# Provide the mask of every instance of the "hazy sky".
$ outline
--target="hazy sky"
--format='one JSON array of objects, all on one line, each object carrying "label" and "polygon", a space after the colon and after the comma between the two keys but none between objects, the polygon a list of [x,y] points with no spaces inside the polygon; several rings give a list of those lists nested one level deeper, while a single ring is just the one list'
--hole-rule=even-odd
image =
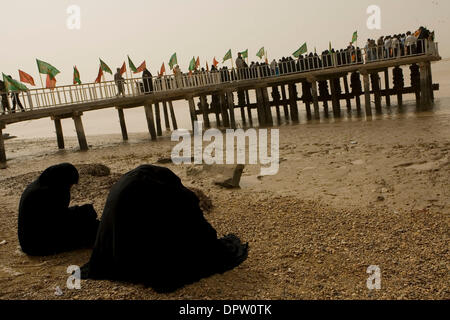
[{"label": "hazy sky", "polygon": [[[436,31],[442,57],[450,57],[450,1],[445,0],[338,0],[305,1],[301,0],[146,0],[33,0],[11,1],[1,0],[3,12],[0,22],[2,48],[0,52],[0,72],[8,73],[18,79],[18,68],[30,73],[39,84],[35,57],[53,64],[62,72],[57,76],[58,84],[68,84],[72,82],[73,65],[77,65],[83,82],[93,82],[97,75],[100,57],[114,70],[122,64],[128,53],[137,67],[144,59],[154,76],[164,60],[166,65],[172,53],[176,51],[181,69],[186,70],[192,56],[199,56],[203,67],[207,58],[210,65],[214,55],[220,63],[226,51],[231,48],[235,57],[236,52],[249,49],[250,59],[256,60],[255,54],[260,47],[265,46],[271,59],[290,54],[306,41],[310,50],[323,51],[331,40],[335,48],[345,47],[351,39],[353,31],[358,30],[360,38],[359,43],[361,48],[368,37],[374,38],[380,35],[412,31],[421,25]],[[378,5],[381,9],[381,30],[369,30],[365,24],[369,16],[366,12],[368,5]],[[68,15],[66,11],[69,5],[78,5],[81,9],[81,30],[69,30],[66,26]]]}]

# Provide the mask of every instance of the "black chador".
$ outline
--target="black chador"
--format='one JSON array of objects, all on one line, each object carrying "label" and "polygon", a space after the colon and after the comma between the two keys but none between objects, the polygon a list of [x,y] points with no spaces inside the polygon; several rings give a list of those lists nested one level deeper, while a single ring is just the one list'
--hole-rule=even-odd
[{"label": "black chador", "polygon": [[223,273],[236,267],[246,259],[248,247],[232,234],[218,240],[216,231],[205,219],[199,205],[199,199],[193,192],[183,186],[180,179],[170,169],[149,165],[143,165],[124,175],[112,188],[106,202],[93,253],[88,264],[82,268],[82,278],[118,280],[144,284],[153,288],[158,292],[169,292],[181,287],[217,273]]},{"label": "black chador", "polygon": [[51,167],[45,170],[38,179],[28,186],[21,197],[19,208],[18,229],[19,242],[24,253],[35,256],[45,256],[86,247],[93,247],[99,223],[96,212],[91,204],[80,206],[69,207],[71,197],[70,192],[71,186],[78,183],[79,177],[77,169],[73,165],[65,163]]}]

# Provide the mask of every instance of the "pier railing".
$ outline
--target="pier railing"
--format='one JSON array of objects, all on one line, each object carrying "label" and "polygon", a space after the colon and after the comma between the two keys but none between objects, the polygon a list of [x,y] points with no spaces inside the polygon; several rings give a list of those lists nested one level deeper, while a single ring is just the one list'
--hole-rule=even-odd
[{"label": "pier railing", "polygon": [[[14,93],[0,92],[0,97],[8,102],[8,108],[2,112],[10,113],[14,105],[14,100],[20,99],[25,111],[98,101],[122,97],[131,97],[159,92],[209,86],[238,81],[247,81],[326,69],[338,68],[351,65],[361,65],[384,61],[401,59],[408,57],[426,55],[439,56],[438,43],[425,40],[418,40],[416,44],[411,46],[400,46],[388,48],[381,46],[357,49],[352,47],[345,50],[327,54],[302,56],[298,59],[272,63],[268,65],[255,65],[247,68],[225,69],[214,71],[197,71],[191,74],[180,74],[146,78],[127,78],[122,84],[118,84],[114,81],[107,81],[99,83],[91,83],[72,85],[58,86],[53,89],[41,88],[18,92],[14,98]],[[123,86],[123,94],[119,95],[119,85]],[[20,108],[16,105],[16,111],[21,112]]]}]

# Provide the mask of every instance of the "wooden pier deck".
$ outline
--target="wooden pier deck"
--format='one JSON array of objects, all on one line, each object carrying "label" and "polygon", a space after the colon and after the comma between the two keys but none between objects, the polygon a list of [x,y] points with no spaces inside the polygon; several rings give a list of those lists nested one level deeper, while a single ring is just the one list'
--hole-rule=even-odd
[{"label": "wooden pier deck", "polygon": [[[400,104],[403,94],[415,93],[418,106],[430,107],[434,100],[434,90],[439,90],[439,85],[433,85],[432,80],[431,62],[442,60],[437,49],[437,44],[433,42],[433,49],[420,54],[367,62],[363,60],[337,66],[326,67],[317,65],[305,70],[292,69],[287,72],[272,72],[268,70],[257,70],[256,77],[248,77],[236,78],[236,70],[228,70],[227,74],[219,73],[203,73],[180,77],[169,76],[152,79],[153,90],[149,92],[142,91],[141,79],[126,79],[125,96],[115,97],[116,84],[112,81],[99,84],[92,84],[58,87],[53,90],[37,89],[21,93],[20,97],[27,111],[0,115],[0,168],[6,168],[7,161],[2,132],[8,125],[20,122],[49,117],[54,121],[58,148],[64,149],[64,140],[61,119],[73,118],[81,151],[89,150],[82,122],[83,114],[90,111],[108,108],[117,108],[123,140],[128,140],[124,111],[129,108],[144,107],[151,139],[156,140],[161,134],[161,119],[163,115],[166,127],[177,130],[177,123],[172,102],[178,100],[187,100],[192,122],[200,116],[206,128],[210,127],[209,114],[215,114],[218,126],[236,128],[235,109],[240,109],[241,121],[245,124],[254,125],[252,110],[257,112],[258,126],[274,126],[272,108],[276,108],[276,118],[281,119],[281,109],[286,117],[294,122],[299,120],[298,101],[305,103],[308,120],[320,119],[320,102],[328,117],[328,102],[331,102],[333,117],[341,116],[341,100],[345,102],[345,106],[349,111],[352,107],[351,100],[355,99],[357,109],[361,109],[360,95],[364,96],[364,112],[366,117],[372,117],[371,94],[375,97],[375,112],[381,112],[381,100],[383,96],[386,100],[386,104],[390,106],[390,95],[396,95]],[[412,87],[396,86],[396,80],[401,66],[410,66]],[[250,102],[249,90],[255,90],[257,103]],[[328,82],[331,90],[324,93],[320,86]],[[362,76],[363,80],[359,90],[352,79],[358,80]],[[394,88],[390,88],[390,72],[393,68]],[[384,75],[384,89],[381,89],[380,73]],[[301,84],[303,97],[299,97],[297,84]],[[344,93],[340,93],[341,79],[344,85]],[[272,101],[269,97],[268,88],[272,89]],[[207,96],[213,97],[209,108]],[[200,101],[197,106],[194,101],[197,97]],[[238,102],[233,101],[237,92]],[[351,90],[348,79],[351,74]]]}]

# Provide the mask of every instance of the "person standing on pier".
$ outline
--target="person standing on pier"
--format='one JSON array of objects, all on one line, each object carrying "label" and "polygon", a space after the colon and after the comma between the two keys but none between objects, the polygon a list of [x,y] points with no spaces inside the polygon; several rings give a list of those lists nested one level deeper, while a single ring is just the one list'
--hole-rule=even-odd
[{"label": "person standing on pier", "polygon": [[406,49],[406,55],[412,55],[417,53],[417,39],[409,30],[406,35],[405,45]]},{"label": "person standing on pier", "polygon": [[244,69],[248,67],[242,56],[242,55],[239,51],[236,61],[236,66],[238,70],[239,79],[244,79]]},{"label": "person standing on pier", "polygon": [[11,93],[11,99],[13,104],[12,109],[12,113],[15,113],[16,111],[16,106],[18,105],[23,113],[25,110],[22,104],[21,103],[19,96],[19,93],[15,91],[12,92]]},{"label": "person standing on pier", "polygon": [[119,96],[121,95],[125,97],[124,86],[125,81],[121,73],[121,68],[117,68],[117,71],[114,77],[115,82],[118,89],[118,93],[117,96]]},{"label": "person standing on pier", "polygon": [[8,100],[8,96],[6,91],[6,87],[3,81],[1,79],[0,81],[0,89],[2,108],[2,113],[4,116],[7,110],[8,110],[9,114],[11,111]]},{"label": "person standing on pier", "polygon": [[143,78],[144,89],[144,93],[147,94],[152,92],[153,90],[153,86],[152,75],[150,71],[146,68],[143,72],[142,78]]}]

